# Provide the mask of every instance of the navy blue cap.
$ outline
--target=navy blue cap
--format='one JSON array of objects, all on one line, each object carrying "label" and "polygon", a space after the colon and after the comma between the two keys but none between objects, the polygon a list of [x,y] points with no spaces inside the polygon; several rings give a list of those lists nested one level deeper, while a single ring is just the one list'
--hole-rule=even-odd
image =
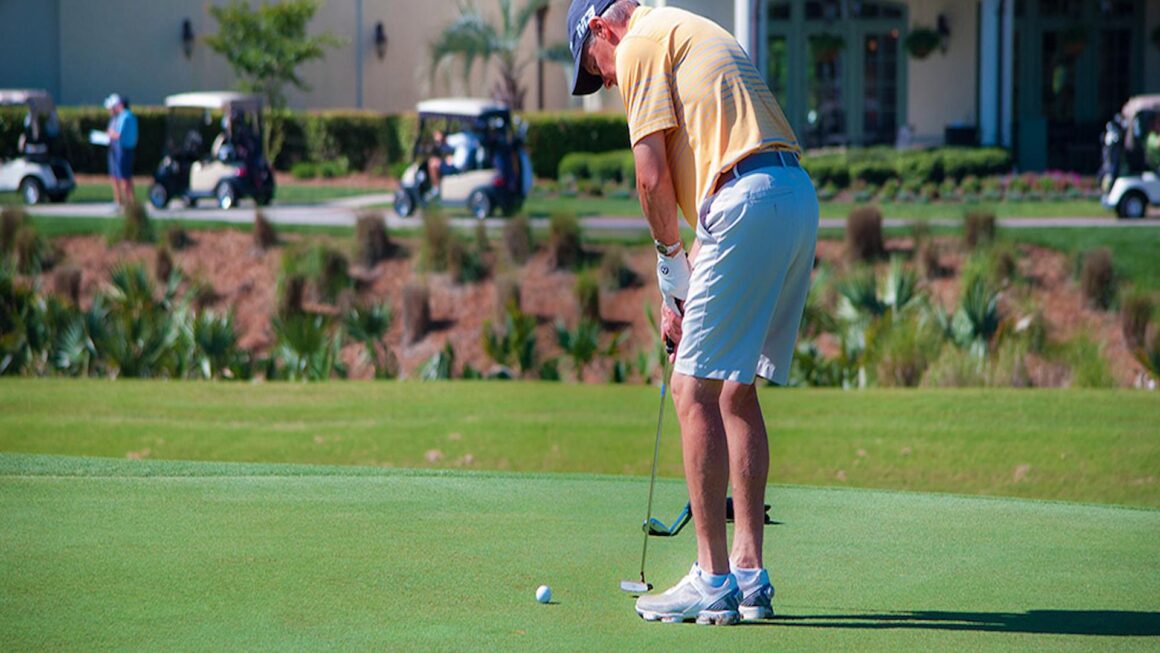
[{"label": "navy blue cap", "polygon": [[583,45],[589,34],[590,30],[589,24],[594,17],[602,15],[617,0],[572,0],[567,17],[567,27],[569,35],[569,43],[574,62],[574,77],[572,95],[587,95],[598,91],[603,85],[603,80],[599,77],[591,74],[584,70],[581,64],[582,51]]}]

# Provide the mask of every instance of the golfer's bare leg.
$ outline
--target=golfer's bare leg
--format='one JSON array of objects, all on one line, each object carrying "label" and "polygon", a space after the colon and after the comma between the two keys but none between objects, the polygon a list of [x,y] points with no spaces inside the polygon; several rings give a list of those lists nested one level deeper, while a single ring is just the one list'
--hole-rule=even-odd
[{"label": "golfer's bare leg", "polygon": [[725,382],[720,395],[720,408],[728,443],[730,479],[732,483],[735,526],[731,558],[736,566],[750,569],[763,567],[764,499],[769,467],[768,438],[756,391],[755,385]]},{"label": "golfer's bare leg", "polygon": [[695,378],[674,372],[672,382],[673,394],[681,427],[684,468],[698,544],[698,561],[702,570],[712,574],[729,574],[729,567],[725,520],[725,506],[729,474],[729,451],[720,406],[722,381]]}]

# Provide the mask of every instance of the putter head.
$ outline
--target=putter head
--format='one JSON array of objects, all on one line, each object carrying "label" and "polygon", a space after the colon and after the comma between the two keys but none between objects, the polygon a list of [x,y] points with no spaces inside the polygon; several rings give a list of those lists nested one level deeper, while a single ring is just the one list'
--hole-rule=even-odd
[{"label": "putter head", "polygon": [[621,580],[620,587],[622,591],[634,594],[645,594],[653,588],[652,584],[640,581]]},{"label": "putter head", "polygon": [[691,518],[691,506],[687,504],[671,525],[667,525],[657,518],[653,517],[644,525],[644,529],[649,536],[660,537],[671,537],[677,535],[688,522]]}]

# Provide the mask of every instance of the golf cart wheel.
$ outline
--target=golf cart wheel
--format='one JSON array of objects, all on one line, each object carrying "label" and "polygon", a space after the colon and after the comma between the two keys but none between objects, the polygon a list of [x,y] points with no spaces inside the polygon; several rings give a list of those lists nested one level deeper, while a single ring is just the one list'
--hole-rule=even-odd
[{"label": "golf cart wheel", "polygon": [[149,190],[148,196],[151,203],[155,208],[162,209],[166,207],[170,199],[169,194],[165,186],[159,183],[154,183]]},{"label": "golf cart wheel", "polygon": [[493,203],[491,197],[484,190],[477,190],[472,192],[468,199],[467,206],[470,213],[479,220],[485,219],[491,215],[493,208]]},{"label": "golf cart wheel", "polygon": [[394,203],[394,210],[399,216],[404,218],[408,217],[414,213],[416,206],[415,198],[408,190],[400,190],[395,194]]},{"label": "golf cart wheel", "polygon": [[214,194],[220,208],[227,211],[237,205],[237,193],[232,184],[228,182],[224,181],[219,183],[215,189]]},{"label": "golf cart wheel", "polygon": [[1148,203],[1146,196],[1142,192],[1136,191],[1132,191],[1125,194],[1117,205],[1116,209],[1119,217],[1136,219],[1144,217]]},{"label": "golf cart wheel", "polygon": [[45,195],[45,189],[43,183],[39,180],[33,177],[26,177],[21,182],[19,186],[19,191],[26,205],[34,205],[39,204],[44,201]]}]

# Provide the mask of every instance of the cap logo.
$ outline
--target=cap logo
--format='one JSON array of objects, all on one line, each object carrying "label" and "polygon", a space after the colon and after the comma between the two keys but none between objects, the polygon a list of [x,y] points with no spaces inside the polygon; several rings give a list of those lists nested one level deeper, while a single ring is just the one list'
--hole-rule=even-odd
[{"label": "cap logo", "polygon": [[577,39],[582,38],[589,25],[591,20],[596,17],[595,6],[590,4],[585,13],[577,22],[575,28],[575,32]]}]

